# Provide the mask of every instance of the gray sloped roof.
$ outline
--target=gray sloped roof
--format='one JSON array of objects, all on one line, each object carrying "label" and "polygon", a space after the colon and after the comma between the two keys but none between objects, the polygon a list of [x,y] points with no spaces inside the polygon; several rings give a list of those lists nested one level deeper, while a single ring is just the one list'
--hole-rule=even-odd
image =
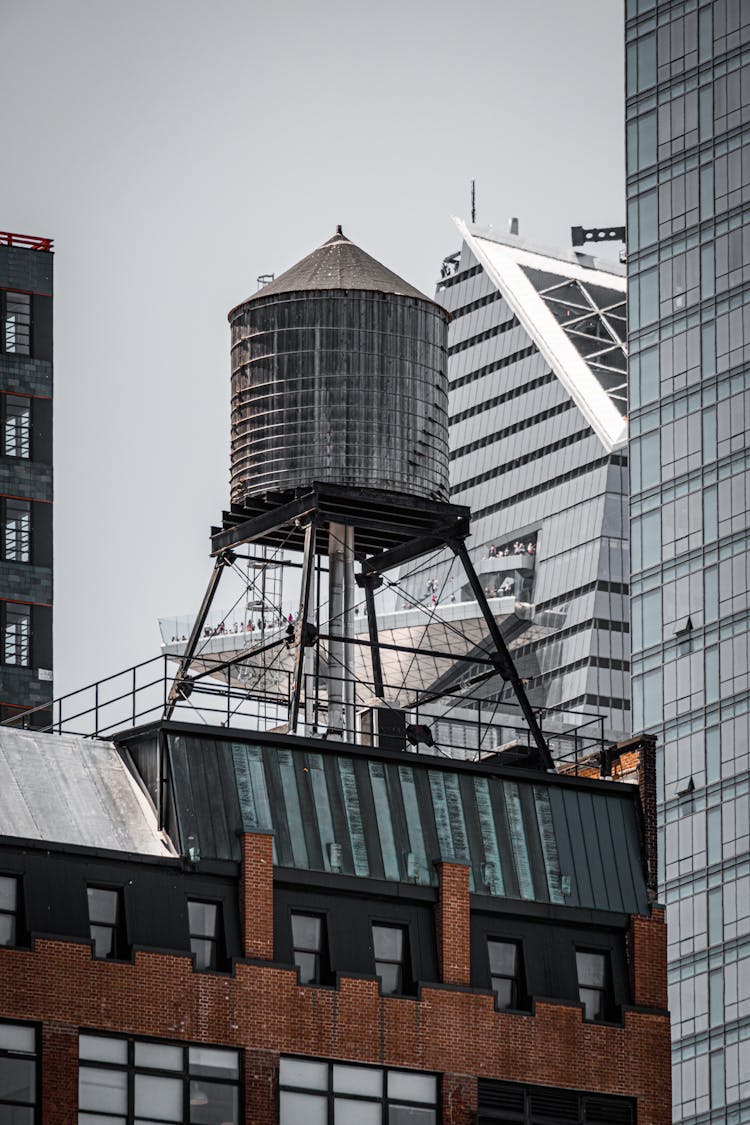
[{"label": "gray sloped roof", "polygon": [[274,295],[293,292],[341,289],[368,291],[412,297],[435,305],[434,301],[387,268],[348,239],[339,226],[335,234],[311,253],[242,303]]},{"label": "gray sloped roof", "polygon": [[0,835],[4,836],[163,856],[172,854],[159,831],[153,808],[128,769],[121,754],[111,743],[69,735],[60,735],[0,728]]},{"label": "gray sloped roof", "polygon": [[320,741],[317,748],[169,733],[170,775],[182,852],[195,845],[204,858],[239,859],[238,831],[273,831],[275,862],[283,867],[331,872],[331,844],[339,845],[341,874],[429,885],[436,883],[435,860],[458,861],[469,865],[471,890],[478,894],[624,913],[646,912],[647,894],[638,832],[636,794],[630,785],[557,782],[545,775],[500,774],[405,754],[387,761]]}]

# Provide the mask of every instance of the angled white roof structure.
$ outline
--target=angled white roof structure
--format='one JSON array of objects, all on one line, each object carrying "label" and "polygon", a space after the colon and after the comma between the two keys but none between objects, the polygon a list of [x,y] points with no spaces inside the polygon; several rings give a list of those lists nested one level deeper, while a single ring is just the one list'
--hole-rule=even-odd
[{"label": "angled white roof structure", "polygon": [[159,830],[155,813],[149,800],[127,767],[121,754],[111,743],[72,735],[43,733],[0,727],[0,836],[37,840],[160,856],[175,855],[174,850]]},{"label": "angled white roof structure", "polygon": [[453,222],[470,250],[485,270],[609,453],[627,443],[626,392],[626,348],[624,310],[626,278],[614,265],[593,259],[588,254],[566,256],[526,247],[517,236],[504,236],[469,225],[456,217]]}]

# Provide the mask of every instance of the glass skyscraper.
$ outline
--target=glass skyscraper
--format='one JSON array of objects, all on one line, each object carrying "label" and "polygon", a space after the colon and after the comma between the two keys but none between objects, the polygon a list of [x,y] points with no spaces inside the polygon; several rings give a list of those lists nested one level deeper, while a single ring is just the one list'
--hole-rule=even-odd
[{"label": "glass skyscraper", "polygon": [[667,903],[670,951],[670,993],[674,1046],[674,1121],[685,1122],[750,1122],[750,841],[748,752],[750,740],[750,450],[750,4],[744,0],[627,0],[626,45],[631,527],[632,700],[634,729],[656,732],[660,744],[661,892]]}]

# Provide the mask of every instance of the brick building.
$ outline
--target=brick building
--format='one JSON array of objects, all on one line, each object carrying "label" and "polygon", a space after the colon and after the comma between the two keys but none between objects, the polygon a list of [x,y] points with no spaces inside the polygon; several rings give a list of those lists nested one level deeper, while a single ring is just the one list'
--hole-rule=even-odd
[{"label": "brick building", "polygon": [[[53,489],[52,466],[52,279],[53,257],[51,240],[0,232],[0,519],[3,527],[0,537],[0,718],[7,718],[26,708],[36,707],[52,699],[52,511]],[[36,714],[34,723],[44,719],[44,712]]]},{"label": "brick building", "polygon": [[[232,506],[212,533],[213,572],[185,647],[93,686],[87,719],[84,691],[52,706],[53,734],[0,727],[0,1125],[477,1125],[494,1121],[530,1125],[668,1125],[669,1047],[663,911],[654,903],[654,782],[647,753],[630,786],[592,775],[614,768],[602,744],[600,772],[592,767],[590,735],[565,735],[589,753],[583,771],[555,772],[552,753],[467,552],[470,510],[447,503],[446,312],[351,243],[339,229],[322,247],[233,311]],[[440,637],[397,646],[379,638],[374,598],[383,574],[449,548],[463,567],[485,629],[465,636],[444,620]],[[300,555],[300,609],[287,620],[264,584],[256,636],[234,626],[230,650],[216,651],[207,616],[222,574],[242,578],[241,601],[248,601],[258,549],[269,568],[280,552]],[[456,660],[510,683],[524,724],[510,734],[465,686],[451,701],[432,681]],[[428,707],[437,700],[443,709],[461,704],[475,738],[472,761],[447,758]],[[365,599],[369,639],[355,635],[357,589]],[[416,656],[427,661],[428,682],[410,679]]]},{"label": "brick building", "polygon": [[653,858],[644,851],[655,802],[648,762],[634,785],[509,767],[496,758],[473,764],[318,739],[167,722],[129,731],[114,742],[2,729],[0,748],[0,1121],[51,1125],[180,1122],[250,1125],[377,1122],[464,1125],[493,1122],[667,1125],[670,1099],[665,925],[649,885]]}]

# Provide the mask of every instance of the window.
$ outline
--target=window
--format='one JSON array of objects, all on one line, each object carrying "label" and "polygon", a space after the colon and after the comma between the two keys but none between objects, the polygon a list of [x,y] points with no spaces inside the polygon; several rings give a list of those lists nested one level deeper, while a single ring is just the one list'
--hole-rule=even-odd
[{"label": "window", "polygon": [[607,953],[577,949],[576,954],[577,975],[579,988],[579,999],[584,1007],[584,1019],[589,1020],[604,1020],[608,1018],[610,1006],[610,994],[608,957]]},{"label": "window", "polygon": [[2,320],[2,326],[0,340],[0,349],[4,352],[25,355],[30,355],[31,328],[31,294],[6,290],[2,290],[0,294],[0,316]]},{"label": "window", "polygon": [[0,946],[13,946],[17,944],[19,935],[20,892],[20,880],[14,876],[0,875]]},{"label": "window", "polygon": [[224,958],[220,927],[220,904],[193,900],[188,900],[188,912],[191,953],[195,956],[195,971],[215,971],[223,965]]},{"label": "window", "polygon": [[662,724],[663,715],[662,668],[658,667],[649,670],[642,675],[635,675],[632,680],[633,724],[633,729],[638,731],[651,730]]},{"label": "window", "polygon": [[521,985],[521,955],[518,943],[491,939],[487,942],[491,982],[491,986],[496,998],[497,1009],[516,1009],[521,1007],[523,999]]},{"label": "window", "polygon": [[660,588],[632,598],[631,603],[631,613],[632,651],[638,651],[660,642],[662,634],[662,592]]},{"label": "window", "polygon": [[627,89],[629,97],[656,83],[656,36],[652,33],[629,45],[627,49]]},{"label": "window", "polygon": [[634,253],[640,248],[655,242],[658,234],[657,207],[657,194],[655,188],[631,200],[629,204],[629,214],[627,231],[630,254]]},{"label": "window", "polygon": [[0,615],[2,622],[2,664],[28,667],[31,663],[31,610],[29,606],[20,603],[4,602],[1,607],[2,611]]},{"label": "window", "polygon": [[298,913],[292,913],[291,917],[294,963],[298,969],[300,984],[310,984],[321,983],[328,976],[325,961],[325,919],[321,916]]},{"label": "window", "polygon": [[657,138],[656,119],[656,113],[652,111],[627,124],[627,172],[631,175],[656,161]]},{"label": "window", "polygon": [[408,942],[404,928],[373,924],[372,931],[375,973],[381,980],[381,990],[383,994],[403,993],[409,984],[405,971]]},{"label": "window", "polygon": [[283,1057],[280,1061],[280,1125],[369,1125],[437,1125],[437,1079],[435,1075],[412,1071],[387,1070],[374,1067]]},{"label": "window", "polygon": [[3,499],[2,512],[3,533],[2,538],[2,557],[5,561],[30,562],[31,512],[31,502],[26,500],[20,500],[7,497]]},{"label": "window", "polygon": [[93,953],[96,959],[118,959],[127,955],[124,927],[124,915],[121,890],[98,887],[87,887],[90,935],[94,944]]},{"label": "window", "polygon": [[212,1123],[239,1125],[239,1054],[237,1050],[87,1034],[81,1033],[79,1040],[79,1108],[78,1125],[121,1125],[125,1122]]},{"label": "window", "polygon": [[36,1029],[28,1025],[0,1022],[0,1121],[15,1125],[33,1125],[37,1120],[35,1109],[37,1085],[36,1060]]},{"label": "window", "polygon": [[26,396],[10,394],[2,394],[0,398],[3,413],[2,424],[2,452],[4,456],[28,459],[31,455],[31,399]]},{"label": "window", "polygon": [[661,514],[659,510],[655,510],[633,519],[631,526],[631,537],[632,565],[634,570],[646,569],[655,564],[659,561],[661,548]]},{"label": "window", "polygon": [[478,1120],[483,1123],[498,1122],[517,1122],[526,1125],[549,1125],[561,1122],[575,1123],[582,1122],[612,1125],[636,1125],[635,1100],[616,1095],[588,1094],[581,1091],[504,1082],[480,1077],[478,1083]]},{"label": "window", "polygon": [[660,441],[658,431],[631,439],[630,448],[631,485],[633,492],[649,489],[660,483]]}]

